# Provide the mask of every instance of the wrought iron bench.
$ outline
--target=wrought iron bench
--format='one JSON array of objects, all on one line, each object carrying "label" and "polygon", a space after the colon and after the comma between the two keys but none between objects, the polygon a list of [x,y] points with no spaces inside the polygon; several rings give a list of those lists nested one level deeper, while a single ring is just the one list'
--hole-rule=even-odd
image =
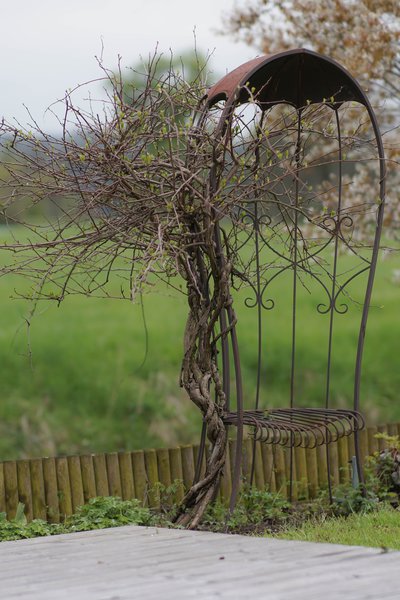
[{"label": "wrought iron bench", "polygon": [[[225,425],[238,428],[231,508],[235,502],[239,486],[244,425],[254,429],[255,438],[265,443],[309,447],[326,444],[328,454],[330,443],[354,432],[358,477],[363,481],[358,434],[365,424],[360,409],[361,364],[366,326],[381,234],[385,188],[385,169],[383,145],[376,117],[367,96],[354,78],[335,61],[308,50],[299,49],[269,57],[263,56],[247,63],[230,73],[210,89],[204,101],[198,126],[214,126],[214,152],[210,180],[211,193],[216,199],[222,178],[228,179],[235,161],[242,161],[247,193],[242,196],[240,180],[231,184],[233,209],[228,217],[218,214],[218,202],[214,200],[215,239],[222,261],[232,261],[231,278],[232,306],[229,302],[221,314],[218,346],[226,403],[223,416]],[[326,344],[319,349],[326,354],[326,367],[321,388],[320,406],[309,406],[298,390],[299,335],[305,322],[299,312],[299,296],[310,293],[319,320],[314,327],[326,328]],[[355,304],[350,295],[352,286],[357,278],[364,278],[364,288],[354,348],[354,392],[351,408],[332,406],[332,384],[335,357],[341,350],[334,346],[336,320]],[[273,285],[279,278],[285,278],[290,300],[286,320],[290,338],[288,366],[288,399],[286,408],[273,408],[268,405],[268,364],[273,349],[264,349],[275,326],[272,315],[281,300],[273,295]],[[244,391],[240,353],[240,322],[245,310],[254,308],[257,337],[253,407],[248,407],[248,392]],[[369,197],[359,197],[358,181],[363,168],[369,172],[376,189]],[[357,121],[356,104],[369,122],[369,133],[348,134],[349,123]],[[250,292],[243,304],[242,288]],[[203,429],[202,448],[206,438]]]}]

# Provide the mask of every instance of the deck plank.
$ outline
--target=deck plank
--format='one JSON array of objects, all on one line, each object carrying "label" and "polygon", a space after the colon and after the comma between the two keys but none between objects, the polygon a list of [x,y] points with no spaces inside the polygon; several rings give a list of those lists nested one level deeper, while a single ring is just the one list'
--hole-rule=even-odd
[{"label": "deck plank", "polygon": [[175,600],[197,598],[211,600],[244,598],[253,594],[270,600],[337,599],[341,593],[347,600],[360,600],[394,598],[398,595],[398,574],[400,570],[400,552],[383,552],[379,549],[301,542],[220,534],[128,526],[119,528],[0,543],[0,569],[2,597],[12,600],[71,600],[129,600],[135,596],[148,600]]}]

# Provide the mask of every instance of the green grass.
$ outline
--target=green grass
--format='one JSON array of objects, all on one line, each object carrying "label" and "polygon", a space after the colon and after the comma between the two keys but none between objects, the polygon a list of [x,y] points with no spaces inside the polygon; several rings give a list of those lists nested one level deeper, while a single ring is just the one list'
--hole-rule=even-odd
[{"label": "green grass", "polygon": [[146,333],[141,306],[130,302],[77,296],[69,297],[58,308],[55,302],[41,302],[28,328],[26,323],[31,306],[29,301],[14,298],[28,289],[30,283],[20,277],[8,275],[0,279],[0,296],[2,303],[0,314],[0,370],[1,392],[0,415],[0,459],[88,451],[112,451],[127,448],[138,448],[192,441],[198,428],[197,410],[188,402],[178,383],[183,333],[186,313],[186,301],[176,293],[173,298],[166,287],[144,297],[146,323],[149,339],[149,351],[146,357]]},{"label": "green grass", "polygon": [[[19,300],[4,302],[0,318],[0,371],[2,400],[0,411],[0,454],[1,458],[84,451],[108,451],[178,442],[189,442],[194,434],[196,412],[187,401],[178,385],[180,349],[184,324],[185,306],[180,302],[181,313],[176,309],[177,303],[165,294],[146,297],[150,351],[142,366],[146,348],[145,336],[140,308],[127,302],[81,298],[68,298],[59,309],[54,304],[42,306],[32,321],[29,333],[23,319],[29,306]],[[12,288],[1,281],[1,297],[12,293]],[[174,316],[168,320],[160,310],[160,305]]]},{"label": "green grass", "polygon": [[400,550],[400,511],[388,507],[366,514],[353,514],[347,517],[329,517],[324,521],[306,521],[302,526],[287,530],[273,537],[282,539],[350,545],[388,548]]},{"label": "green grass", "polygon": [[[30,309],[27,301],[9,299],[29,284],[15,276],[0,277],[0,373],[1,391],[0,414],[0,459],[66,453],[130,449],[192,442],[196,437],[201,424],[198,411],[188,400],[178,385],[183,335],[187,311],[185,296],[161,286],[152,289],[144,298],[149,347],[145,362],[146,338],[141,307],[127,301],[107,300],[74,296],[66,299],[59,308],[51,302],[42,302],[28,330],[25,322]],[[362,392],[362,407],[370,422],[400,420],[398,393],[400,386],[400,370],[398,366],[400,288],[393,280],[393,271],[400,268],[400,257],[393,254],[379,263],[365,347]],[[273,291],[276,309],[265,313],[265,355],[267,359],[263,373],[261,403],[266,407],[288,404],[290,344],[290,280],[276,278]],[[314,405],[322,402],[325,377],[327,317],[316,313],[317,297],[300,288],[296,395],[302,405]],[[351,406],[354,360],[354,334],[360,311],[358,304],[351,304],[348,314],[336,317],[337,341],[334,349],[333,404]],[[239,323],[238,329],[246,397],[249,406],[253,404],[256,375],[256,312],[244,307],[242,301],[249,293],[242,291],[237,300]],[[361,282],[356,282],[351,294],[357,297]]]}]

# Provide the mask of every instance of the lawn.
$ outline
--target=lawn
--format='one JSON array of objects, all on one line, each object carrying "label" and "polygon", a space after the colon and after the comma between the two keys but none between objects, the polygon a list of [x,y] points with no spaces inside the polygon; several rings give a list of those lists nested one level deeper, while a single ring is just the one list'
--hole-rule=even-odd
[{"label": "lawn", "polygon": [[400,511],[389,508],[383,508],[378,511],[366,514],[353,514],[347,517],[341,517],[335,518],[329,517],[324,521],[306,521],[302,526],[287,530],[275,536],[282,539],[350,545],[377,547],[400,550]]},{"label": "lawn", "polygon": [[[198,410],[191,405],[178,385],[183,335],[187,310],[185,296],[160,284],[143,296],[145,323],[140,303],[82,297],[68,297],[59,307],[53,302],[42,302],[28,329],[29,302],[11,297],[27,288],[28,283],[15,276],[0,277],[0,295],[2,306],[0,317],[0,370],[1,392],[0,419],[0,459],[91,451],[109,451],[186,443],[194,440],[200,427]],[[400,268],[400,257],[393,253],[380,258],[365,347],[362,392],[362,406],[370,423],[400,420],[400,406],[397,400],[400,381],[398,358],[400,324],[398,317],[400,290],[393,274]],[[262,386],[261,401],[264,406],[287,405],[288,377],[290,350],[290,322],[284,309],[290,308],[289,281],[278,277],[274,289],[276,308],[265,315],[265,354],[267,358]],[[302,318],[299,322],[299,337],[297,394],[304,405],[321,402],[326,366],[326,331],[319,325],[328,318],[316,313],[316,298],[303,289],[299,294]],[[359,318],[361,308],[354,302],[348,313],[336,318],[337,340],[334,351],[333,403],[350,406],[353,382],[355,316]],[[256,378],[256,314],[242,305],[248,291],[244,290],[237,300],[239,319],[238,330],[247,403],[252,405]]]}]

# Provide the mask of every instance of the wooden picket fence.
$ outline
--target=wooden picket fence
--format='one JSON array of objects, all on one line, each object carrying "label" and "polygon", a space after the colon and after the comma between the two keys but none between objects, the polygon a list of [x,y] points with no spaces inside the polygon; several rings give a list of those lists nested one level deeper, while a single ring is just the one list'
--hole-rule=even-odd
[{"label": "wooden picket fence", "polygon": [[[176,502],[181,500],[185,490],[193,481],[199,445],[186,445],[175,448],[126,452],[119,452],[0,462],[0,512],[6,512],[9,519],[14,517],[19,503],[24,503],[27,520],[42,519],[51,522],[59,522],[95,496],[118,496],[124,499],[138,498],[146,505],[157,509],[160,505],[158,482],[169,487],[173,481],[179,481],[174,492]],[[314,449],[294,448],[294,478],[293,499],[312,499],[327,485],[328,471],[325,445]],[[284,496],[288,494],[289,451],[279,446],[272,446],[256,442],[255,485],[260,489],[267,487],[272,491],[280,491]],[[330,445],[329,459],[330,475],[334,486],[350,481],[350,464],[354,451],[354,439],[350,435]],[[365,457],[385,447],[385,442],[374,437],[378,433],[400,435],[400,423],[369,427],[360,434],[361,455]],[[230,497],[233,459],[236,441],[230,439],[226,470],[220,488],[220,498],[226,502]],[[252,439],[246,439],[244,444],[242,475],[243,483],[249,478],[253,447]]]}]

